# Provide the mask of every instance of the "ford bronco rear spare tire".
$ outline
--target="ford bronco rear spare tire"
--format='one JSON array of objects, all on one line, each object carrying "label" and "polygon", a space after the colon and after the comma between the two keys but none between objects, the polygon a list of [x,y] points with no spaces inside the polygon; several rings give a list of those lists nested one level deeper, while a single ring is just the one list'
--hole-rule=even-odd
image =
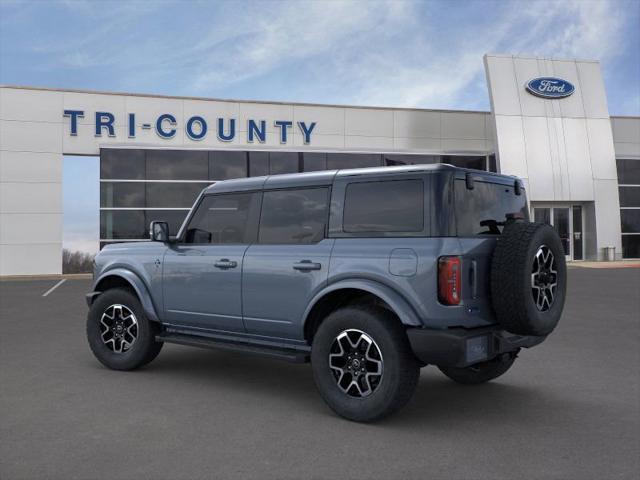
[{"label": "ford bronco rear spare tire", "polygon": [[499,323],[509,332],[521,335],[547,335],[553,331],[559,321],[565,301],[567,277],[565,255],[559,236],[553,228],[547,224],[515,221],[507,223],[499,239],[493,254],[491,270],[491,289],[492,303]]}]

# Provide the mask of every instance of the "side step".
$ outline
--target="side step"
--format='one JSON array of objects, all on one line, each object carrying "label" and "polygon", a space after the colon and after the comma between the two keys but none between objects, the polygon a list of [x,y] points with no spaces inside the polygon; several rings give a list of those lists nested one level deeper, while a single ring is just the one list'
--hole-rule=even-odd
[{"label": "side step", "polygon": [[201,336],[165,332],[156,336],[156,340],[169,343],[205,348],[219,349],[244,353],[262,356],[286,361],[294,363],[305,363],[309,361],[310,357],[308,352],[282,347],[276,347],[237,342],[228,340]]}]

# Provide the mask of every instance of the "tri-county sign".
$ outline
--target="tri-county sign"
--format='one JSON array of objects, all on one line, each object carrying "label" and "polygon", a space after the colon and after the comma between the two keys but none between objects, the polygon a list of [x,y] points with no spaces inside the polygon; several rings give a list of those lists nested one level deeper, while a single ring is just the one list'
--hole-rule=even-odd
[{"label": "tri-county sign", "polygon": [[[210,130],[214,130],[219,142],[232,142],[236,137],[238,131],[236,118],[216,118],[209,121],[201,116],[195,115],[187,119],[184,127],[186,135],[192,140],[197,141],[204,139]],[[178,124],[176,117],[169,113],[160,114],[149,123],[140,123],[136,118],[136,113],[127,113],[127,124],[128,138],[135,138],[138,128],[145,130],[154,130],[160,138],[171,139],[176,135]],[[95,111],[95,136],[100,137],[105,133],[110,137],[116,137],[115,120],[114,114],[104,111]],[[246,133],[248,142],[265,143],[267,134],[266,121],[249,119],[247,123]],[[277,132],[280,143],[285,144],[289,142],[293,122],[289,120],[277,120],[273,122]],[[63,116],[69,119],[70,136],[78,136],[78,119],[85,117],[85,110],[64,110]],[[304,144],[310,144],[312,134],[317,122],[309,122],[297,121],[297,127],[302,135]]]},{"label": "tri-county sign", "polygon": [[575,90],[574,85],[567,81],[556,77],[538,77],[527,82],[526,87],[527,91],[534,95],[545,98],[552,99],[564,98],[570,96]]}]

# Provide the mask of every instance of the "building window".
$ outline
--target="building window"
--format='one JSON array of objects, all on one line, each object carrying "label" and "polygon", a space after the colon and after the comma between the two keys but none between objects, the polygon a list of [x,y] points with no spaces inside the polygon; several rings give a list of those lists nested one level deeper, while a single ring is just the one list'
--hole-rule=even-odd
[{"label": "building window", "polygon": [[204,188],[210,185],[209,183],[190,183],[146,182],[146,207],[153,208],[191,208],[198,196]]},{"label": "building window", "polygon": [[618,180],[619,185],[640,185],[640,159],[616,159],[617,166]]},{"label": "building window", "polygon": [[616,159],[619,188],[619,195],[622,239],[622,258],[640,258],[640,159]]},{"label": "building window", "polygon": [[349,184],[346,190],[343,223],[343,231],[350,233],[379,232],[385,233],[398,232],[421,232],[424,228],[424,196],[422,180],[399,180],[395,181],[360,182]]},{"label": "building window", "polygon": [[269,152],[269,174],[275,174],[296,173],[300,171],[299,158],[299,154],[292,152]]},{"label": "building window", "polygon": [[148,150],[146,153],[146,180],[207,180],[209,177],[208,155],[206,151],[183,151],[161,150]]},{"label": "building window", "polygon": [[318,152],[305,152],[301,154],[303,158],[302,171],[306,172],[313,171],[318,171],[327,170],[326,153]]},{"label": "building window", "polygon": [[242,151],[209,151],[209,180],[222,180],[247,177],[247,153]]},{"label": "building window", "polygon": [[440,155],[423,155],[415,154],[417,155],[388,154],[384,154],[384,165],[387,166],[415,165],[416,164],[433,164],[440,163]]},{"label": "building window", "polygon": [[627,186],[619,187],[619,191],[620,207],[640,207],[640,185],[638,186]]},{"label": "building window", "polygon": [[100,208],[145,208],[145,182],[103,182],[100,183]]},{"label": "building window", "polygon": [[306,189],[268,191],[263,194],[262,210],[259,229],[259,243],[268,244],[308,244],[315,243],[323,239],[328,218],[329,188],[308,188]]},{"label": "building window", "polygon": [[622,235],[622,242],[623,258],[640,258],[640,235]]},{"label": "building window", "polygon": [[486,171],[487,169],[487,156],[463,156],[447,155],[443,155],[440,162],[452,165],[462,168],[481,170]]},{"label": "building window", "polygon": [[146,179],[146,170],[145,151],[132,149],[101,149],[100,154],[100,179]]},{"label": "building window", "polygon": [[101,210],[100,215],[100,237],[102,240],[119,239],[144,239],[149,238],[145,222],[145,214],[143,210]]},{"label": "building window", "polygon": [[248,152],[249,164],[249,176],[253,177],[260,176],[264,176],[269,174],[269,152]]},{"label": "building window", "polygon": [[378,154],[368,154],[346,153],[327,153],[327,167],[329,170],[371,167],[382,166],[382,155]]}]

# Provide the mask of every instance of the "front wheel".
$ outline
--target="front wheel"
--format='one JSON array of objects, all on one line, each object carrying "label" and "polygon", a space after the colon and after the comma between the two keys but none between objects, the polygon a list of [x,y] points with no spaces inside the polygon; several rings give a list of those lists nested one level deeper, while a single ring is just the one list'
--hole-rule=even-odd
[{"label": "front wheel", "polygon": [[98,296],[91,306],[87,318],[86,332],[89,345],[96,358],[103,364],[109,368],[117,370],[132,370],[140,367],[152,361],[159,353],[163,344],[154,340],[160,329],[159,325],[148,320],[137,297],[128,290],[120,289],[110,289]]},{"label": "front wheel", "polygon": [[419,377],[419,365],[412,352],[404,329],[396,317],[385,310],[373,307],[357,306],[338,309],[322,322],[313,340],[311,358],[314,379],[320,394],[331,409],[339,415],[354,421],[365,422],[377,420],[396,411],[409,401],[416,387]]},{"label": "front wheel", "polygon": [[469,366],[464,368],[452,367],[438,367],[443,374],[458,383],[466,385],[474,385],[484,383],[494,379],[506,373],[513,364],[516,358],[516,353],[506,353],[492,360]]}]

